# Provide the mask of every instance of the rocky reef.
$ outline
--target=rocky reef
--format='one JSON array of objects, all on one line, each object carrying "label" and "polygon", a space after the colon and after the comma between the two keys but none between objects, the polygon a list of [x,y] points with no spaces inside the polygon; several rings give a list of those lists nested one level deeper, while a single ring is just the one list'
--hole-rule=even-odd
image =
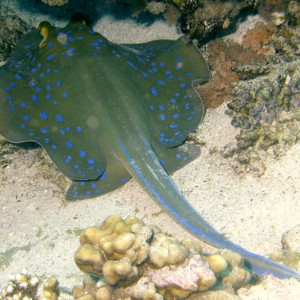
[{"label": "rocky reef", "polygon": [[264,161],[267,155],[278,157],[285,153],[288,148],[299,141],[300,123],[300,73],[299,69],[300,59],[299,55],[300,29],[297,19],[295,19],[293,14],[297,7],[300,7],[299,3],[291,1],[288,8],[287,20],[274,34],[269,37],[267,44],[260,48],[261,52],[265,53],[262,61],[251,64],[245,64],[234,67],[233,70],[239,75],[240,81],[233,83],[231,92],[233,99],[228,105],[228,109],[226,113],[232,117],[232,125],[241,129],[239,134],[236,137],[237,142],[235,146],[229,145],[224,148],[223,156],[234,156],[239,165],[238,166],[239,171],[252,169],[260,175],[264,173],[265,168]]},{"label": "rocky reef", "polygon": [[[299,118],[300,100],[299,80],[300,76],[299,69],[299,44],[300,40],[299,11],[300,7],[299,2],[291,1],[288,5],[260,6],[260,13],[265,17],[252,17],[248,22],[248,27],[243,34],[230,36],[226,38],[213,40],[205,47],[206,55],[212,70],[212,79],[202,87],[199,87],[199,92],[203,97],[206,107],[213,109],[224,103],[228,103],[226,112],[232,119],[231,124],[239,130],[235,142],[224,145],[210,151],[220,153],[223,157],[228,158],[229,162],[238,173],[251,172],[261,176],[266,171],[265,161],[270,157],[277,158],[285,154],[290,147],[299,141],[299,131],[300,127]],[[201,140],[196,141],[201,144]]]}]

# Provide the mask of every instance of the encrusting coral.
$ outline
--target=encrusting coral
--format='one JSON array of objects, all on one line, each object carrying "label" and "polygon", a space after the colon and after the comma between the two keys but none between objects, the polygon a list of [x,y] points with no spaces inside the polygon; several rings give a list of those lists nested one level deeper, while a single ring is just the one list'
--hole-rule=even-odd
[{"label": "encrusting coral", "polygon": [[[97,278],[102,282],[98,287],[96,281],[91,290],[103,289],[103,280],[106,284],[105,289],[113,287],[113,295],[120,295],[142,299],[170,299],[177,298],[184,299],[195,293],[206,291],[221,284],[234,293],[235,289],[251,281],[252,277],[250,272],[245,269],[242,258],[236,254],[230,256],[230,251],[219,254],[203,256],[198,242],[187,240],[181,241],[160,231],[154,227],[148,227],[139,219],[132,217],[124,219],[118,216],[110,216],[98,227],[90,227],[83,231],[80,237],[81,247],[75,252],[75,262],[82,271]],[[89,284],[76,288],[77,295],[86,291]],[[136,296],[142,292],[148,295],[140,298]]]}]

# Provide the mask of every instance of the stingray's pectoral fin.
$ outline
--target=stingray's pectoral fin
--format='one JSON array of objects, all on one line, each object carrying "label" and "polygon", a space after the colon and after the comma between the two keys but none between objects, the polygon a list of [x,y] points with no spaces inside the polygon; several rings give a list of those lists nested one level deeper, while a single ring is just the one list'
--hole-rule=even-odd
[{"label": "stingray's pectoral fin", "polygon": [[78,200],[96,197],[102,195],[103,195],[116,189],[128,182],[131,178],[131,176],[123,166],[120,163],[117,162],[113,163],[109,163],[107,168],[97,180],[89,181],[74,181],[68,190],[66,195],[66,199],[70,201]]},{"label": "stingray's pectoral fin", "polygon": [[155,152],[158,157],[161,164],[164,168],[169,174],[175,172],[175,171],[180,169],[184,166],[198,157],[200,153],[200,149],[196,145],[192,144],[185,143],[184,145],[178,147],[170,148],[166,148],[159,146],[152,142],[152,146]]}]

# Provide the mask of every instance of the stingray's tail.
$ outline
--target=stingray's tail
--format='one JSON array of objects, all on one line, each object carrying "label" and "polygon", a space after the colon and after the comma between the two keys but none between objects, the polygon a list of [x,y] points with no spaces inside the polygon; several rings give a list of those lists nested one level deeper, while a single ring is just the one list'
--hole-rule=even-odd
[{"label": "stingray's tail", "polygon": [[253,271],[258,275],[271,274],[279,278],[283,278],[294,277],[300,280],[300,273],[260,255],[250,252],[227,239],[226,237],[214,229],[186,200],[177,188],[172,180],[161,165],[156,155],[148,143],[144,142],[144,148],[125,145],[120,143],[124,157],[120,158],[128,171],[144,188],[149,195],[154,199],[178,222],[194,235],[204,241],[218,248],[226,248],[242,255],[250,264]]}]

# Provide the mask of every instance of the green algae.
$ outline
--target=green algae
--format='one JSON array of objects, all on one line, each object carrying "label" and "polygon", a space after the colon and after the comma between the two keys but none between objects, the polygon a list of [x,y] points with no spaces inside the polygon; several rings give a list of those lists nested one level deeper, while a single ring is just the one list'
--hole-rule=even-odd
[{"label": "green algae", "polygon": [[26,245],[28,246],[18,247],[12,247],[5,251],[0,253],[0,270],[2,270],[6,268],[11,264],[13,260],[15,255],[20,251],[24,251],[28,252],[30,249],[30,245]]}]

